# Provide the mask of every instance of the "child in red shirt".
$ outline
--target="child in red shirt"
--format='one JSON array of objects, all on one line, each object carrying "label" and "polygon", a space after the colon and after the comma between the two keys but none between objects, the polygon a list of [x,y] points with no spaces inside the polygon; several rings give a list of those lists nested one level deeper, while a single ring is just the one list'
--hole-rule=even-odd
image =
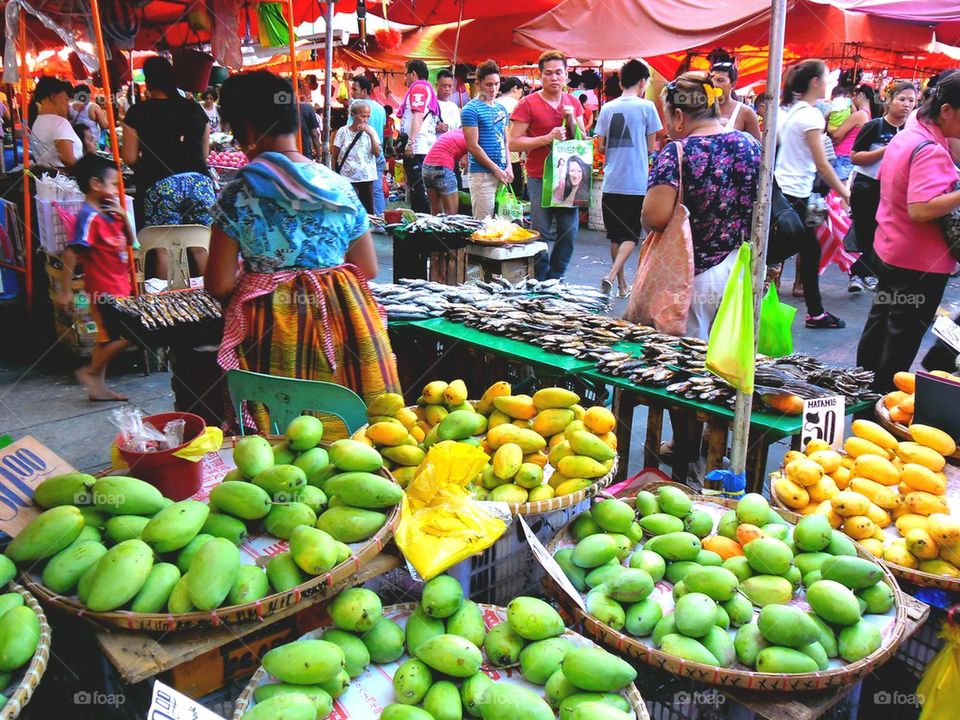
[{"label": "child in red shirt", "polygon": [[110,336],[99,311],[99,304],[106,301],[106,296],[129,296],[132,292],[128,255],[134,236],[133,231],[118,199],[118,172],[112,163],[96,155],[86,154],[74,166],[74,175],[80,188],[86,195],[86,202],[78,214],[74,234],[63,254],[62,286],[57,305],[67,310],[73,302],[71,284],[77,262],[83,264],[85,292],[90,296],[90,311],[98,327],[98,337],[89,365],[76,371],[76,379],[86,387],[90,401],[126,401],[127,397],[110,389],[105,382],[105,372],[110,361],[131,344],[128,340]]}]

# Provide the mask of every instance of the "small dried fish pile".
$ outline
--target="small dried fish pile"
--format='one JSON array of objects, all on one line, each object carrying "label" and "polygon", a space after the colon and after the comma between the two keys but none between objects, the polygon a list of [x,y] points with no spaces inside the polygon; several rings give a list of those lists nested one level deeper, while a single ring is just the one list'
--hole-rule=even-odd
[{"label": "small dried fish pile", "polygon": [[425,233],[438,235],[453,234],[465,234],[469,236],[483,227],[483,222],[470,216],[456,214],[448,215],[444,214],[436,215],[417,213],[417,218],[413,221],[399,227],[405,235],[420,234]]},{"label": "small dried fish pile", "polygon": [[824,390],[826,395],[844,395],[847,406],[862,401],[874,401],[880,397],[869,388],[875,376],[873,372],[860,367],[838,367],[828,366],[818,359],[811,356],[800,354],[794,354],[773,360],[759,362],[757,367],[758,377],[761,369],[771,368],[791,376],[797,380]]},{"label": "small dried fish pile", "polygon": [[[733,387],[720,378],[712,375],[700,375],[681,368],[668,366],[661,361],[660,357],[671,357],[654,353],[637,356],[622,352],[609,352],[598,359],[598,369],[605,374],[629,379],[633,383],[650,387],[661,387],[671,393],[690,400],[730,406],[734,406],[736,393]],[[678,339],[671,338],[675,346]]]},{"label": "small dried fish pile", "polygon": [[180,324],[222,318],[221,307],[217,300],[201,289],[194,289],[152,294],[145,294],[135,297],[117,297],[114,301],[118,310],[129,316],[137,318],[144,328],[152,330],[161,327],[173,327]]}]

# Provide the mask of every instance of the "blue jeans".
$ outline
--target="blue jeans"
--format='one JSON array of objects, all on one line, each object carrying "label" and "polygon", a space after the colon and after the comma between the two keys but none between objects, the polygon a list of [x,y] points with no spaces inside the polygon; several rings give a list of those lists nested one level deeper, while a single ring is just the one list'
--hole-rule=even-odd
[{"label": "blue jeans", "polygon": [[373,202],[374,214],[382,215],[385,209],[386,202],[383,192],[383,177],[386,167],[386,159],[381,151],[381,155],[377,157],[376,164],[378,174],[378,178],[374,181],[373,190]]},{"label": "blue jeans", "polygon": [[[528,188],[533,229],[540,233],[542,241],[549,243],[553,242],[552,251],[540,253],[535,260],[535,275],[538,280],[559,279],[563,278],[573,254],[579,225],[579,210],[575,208],[554,208],[541,206],[543,182],[541,178],[528,177]],[[557,229],[554,234],[554,222]]]}]

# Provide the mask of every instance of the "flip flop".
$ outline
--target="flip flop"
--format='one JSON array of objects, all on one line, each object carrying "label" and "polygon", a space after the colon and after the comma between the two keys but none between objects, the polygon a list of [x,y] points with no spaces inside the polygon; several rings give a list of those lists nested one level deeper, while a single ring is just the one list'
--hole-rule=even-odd
[{"label": "flip flop", "polygon": [[626,299],[627,297],[628,299],[631,294],[631,290],[628,290],[622,293],[620,292],[617,293],[616,297],[622,299]]},{"label": "flip flop", "polygon": [[613,283],[605,278],[600,281],[600,290],[607,295],[611,295],[613,290]]}]

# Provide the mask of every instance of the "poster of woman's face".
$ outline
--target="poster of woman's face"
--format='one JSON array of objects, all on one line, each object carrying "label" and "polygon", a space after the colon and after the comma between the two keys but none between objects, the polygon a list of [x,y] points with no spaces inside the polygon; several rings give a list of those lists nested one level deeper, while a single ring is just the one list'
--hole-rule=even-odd
[{"label": "poster of woman's face", "polygon": [[553,177],[553,198],[555,206],[576,207],[588,207],[590,202],[591,163],[581,158],[580,154],[575,152],[575,147],[566,148],[555,146],[553,150],[555,167]]}]

